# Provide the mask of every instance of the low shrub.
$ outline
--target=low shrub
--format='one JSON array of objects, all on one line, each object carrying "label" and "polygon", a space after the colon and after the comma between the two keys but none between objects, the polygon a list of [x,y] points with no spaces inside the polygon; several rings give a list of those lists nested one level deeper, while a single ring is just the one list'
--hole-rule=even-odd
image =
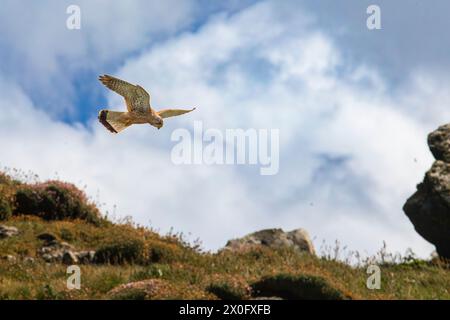
[{"label": "low shrub", "polygon": [[70,242],[74,240],[75,238],[75,237],[71,230],[64,228],[63,227],[60,231],[60,236],[62,240]]},{"label": "low shrub", "polygon": [[15,215],[35,215],[47,220],[81,219],[99,226],[103,220],[98,209],[94,205],[89,203],[85,194],[72,184],[55,181],[47,182],[30,185],[24,184],[18,187],[15,196],[15,207],[13,213]]},{"label": "low shrub", "polygon": [[39,289],[35,297],[39,300],[62,300],[66,299],[66,296],[64,292],[58,292],[52,285],[48,284],[47,284],[39,288]]},{"label": "low shrub", "polygon": [[3,198],[1,194],[0,195],[0,221],[2,220],[6,220],[11,217],[12,213],[12,208],[11,210],[10,202],[6,199]]},{"label": "low shrub", "polygon": [[244,280],[235,279],[231,277],[227,277],[227,279],[220,279],[222,280],[212,282],[208,287],[207,285],[206,291],[215,295],[220,299],[225,300],[240,300],[249,299],[251,296],[251,289],[249,285]]},{"label": "low shrub", "polygon": [[10,185],[6,183],[2,183],[4,182],[1,173],[0,174],[0,221],[2,220],[6,220],[12,216],[14,199],[14,192],[15,194],[14,188]]},{"label": "low shrub", "polygon": [[150,243],[149,256],[149,263],[170,263],[181,260],[183,256],[183,251],[180,246],[174,243],[153,242]]},{"label": "low shrub", "polygon": [[280,274],[278,275],[264,278],[251,286],[256,296],[275,296],[291,300],[340,300],[345,299],[345,296],[337,289],[333,287],[324,279],[320,277],[308,275],[302,275],[296,276],[284,274]]},{"label": "low shrub", "polygon": [[145,264],[147,261],[147,252],[145,243],[142,239],[124,238],[122,239],[117,239],[113,242],[106,243],[100,246],[97,250],[95,256],[95,263],[112,264]]},{"label": "low shrub", "polygon": [[104,294],[108,292],[112,289],[124,283],[126,279],[124,275],[121,272],[117,273],[105,270],[105,271],[97,273],[95,277],[91,280],[90,284],[91,288],[93,288],[98,292]]}]

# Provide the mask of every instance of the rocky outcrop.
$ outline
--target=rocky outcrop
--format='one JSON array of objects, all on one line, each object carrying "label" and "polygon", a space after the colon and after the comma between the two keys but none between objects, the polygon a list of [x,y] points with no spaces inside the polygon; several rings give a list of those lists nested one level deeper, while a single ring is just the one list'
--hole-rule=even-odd
[{"label": "rocky outcrop", "polygon": [[428,137],[428,144],[431,151],[435,159],[443,161],[450,164],[450,124],[447,124],[440,127],[436,130],[430,133]]},{"label": "rocky outcrop", "polygon": [[428,135],[428,144],[431,151],[436,160],[433,164],[430,170],[426,172],[424,180],[417,187],[417,191],[408,199],[403,208],[404,211],[413,224],[416,231],[424,238],[436,246],[436,250],[440,257],[450,259],[450,123],[439,128]]},{"label": "rocky outcrop", "polygon": [[311,240],[306,230],[302,229],[297,229],[289,232],[285,232],[281,229],[267,229],[252,233],[243,237],[243,238],[231,240],[226,244],[225,249],[232,250],[243,250],[257,246],[266,246],[272,248],[285,248],[287,247],[292,248],[302,253],[316,254]]},{"label": "rocky outcrop", "polygon": [[76,264],[80,263],[83,264],[94,263],[95,251],[75,251],[74,247],[66,242],[61,242],[56,239],[56,237],[51,234],[45,233],[37,236],[37,238],[45,242],[39,250],[39,254],[45,261],[50,263],[55,262],[60,262],[69,265]]},{"label": "rocky outcrop", "polygon": [[10,227],[5,225],[0,225],[0,239],[7,238],[17,235],[19,231],[18,230],[18,229],[14,227]]}]

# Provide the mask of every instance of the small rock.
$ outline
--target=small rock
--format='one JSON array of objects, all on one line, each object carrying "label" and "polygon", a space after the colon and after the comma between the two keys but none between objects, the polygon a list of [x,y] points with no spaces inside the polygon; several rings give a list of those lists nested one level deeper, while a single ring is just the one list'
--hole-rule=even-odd
[{"label": "small rock", "polygon": [[52,254],[46,253],[42,255],[42,257],[46,262],[50,262],[49,263],[54,261],[54,258]]},{"label": "small rock", "polygon": [[42,258],[47,262],[61,262],[64,254],[65,253],[61,250],[53,250],[48,253],[42,255]]},{"label": "small rock", "polygon": [[11,255],[6,255],[2,257],[2,259],[7,261],[10,262],[16,262],[16,260],[17,260],[15,256]]},{"label": "small rock", "polygon": [[8,238],[17,235],[19,231],[18,230],[18,229],[14,227],[10,227],[5,225],[0,225],[0,239],[4,238]]},{"label": "small rock", "polygon": [[62,248],[68,250],[73,250],[74,248],[73,246],[66,242],[61,242],[56,245],[58,245]]},{"label": "small rock", "polygon": [[24,263],[29,264],[33,264],[35,261],[36,260],[32,257],[25,257],[23,260]]},{"label": "small rock", "polygon": [[49,241],[45,241],[45,245],[47,246],[54,247],[60,247],[60,242],[57,240],[53,240]]},{"label": "small rock", "polygon": [[95,255],[95,251],[80,251],[82,252],[75,253],[80,263],[86,264],[89,263],[93,263],[94,261]]},{"label": "small rock", "polygon": [[56,237],[48,233],[44,233],[38,236],[39,239],[45,241],[45,245],[39,249],[39,253],[43,259],[47,262],[61,262],[71,264],[78,262],[78,258],[73,246],[66,242],[60,242]]},{"label": "small rock", "polygon": [[42,255],[52,253],[50,252],[54,251],[54,248],[53,247],[43,246],[45,247],[41,247],[39,250],[39,251]]},{"label": "small rock", "polygon": [[63,254],[62,258],[62,262],[67,265],[71,265],[76,264],[78,263],[78,259],[76,255],[71,251],[65,251]]}]

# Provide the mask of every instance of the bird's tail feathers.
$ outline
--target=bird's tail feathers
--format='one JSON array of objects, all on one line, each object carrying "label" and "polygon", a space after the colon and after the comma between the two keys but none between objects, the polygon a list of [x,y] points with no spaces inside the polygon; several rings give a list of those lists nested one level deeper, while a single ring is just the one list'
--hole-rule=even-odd
[{"label": "bird's tail feathers", "polygon": [[112,133],[118,133],[126,128],[131,125],[131,123],[127,112],[122,112],[106,110],[101,110],[98,117],[99,121]]}]

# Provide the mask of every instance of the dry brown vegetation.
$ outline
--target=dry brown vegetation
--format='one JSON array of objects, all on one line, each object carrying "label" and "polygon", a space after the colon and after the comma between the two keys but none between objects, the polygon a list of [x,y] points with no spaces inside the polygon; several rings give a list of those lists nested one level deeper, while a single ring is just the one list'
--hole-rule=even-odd
[{"label": "dry brown vegetation", "polygon": [[[365,265],[353,266],[329,257],[318,257],[289,250],[277,250],[261,248],[238,252],[224,250],[217,253],[203,252],[185,242],[182,237],[173,235],[162,236],[148,229],[129,223],[112,223],[99,216],[97,208],[87,200],[83,193],[71,185],[55,181],[42,184],[23,184],[0,173],[0,224],[17,227],[20,234],[0,240],[0,257],[14,256],[15,260],[0,259],[0,299],[248,299],[258,296],[277,296],[285,298],[344,299],[450,299],[450,270],[442,264],[412,259],[398,263],[381,262],[382,282],[380,291],[366,289],[366,269]],[[81,290],[67,290],[67,266],[60,263],[46,263],[37,253],[43,242],[36,237],[43,233],[50,233],[58,239],[69,243],[79,250],[96,250],[96,263],[81,265]]]}]

